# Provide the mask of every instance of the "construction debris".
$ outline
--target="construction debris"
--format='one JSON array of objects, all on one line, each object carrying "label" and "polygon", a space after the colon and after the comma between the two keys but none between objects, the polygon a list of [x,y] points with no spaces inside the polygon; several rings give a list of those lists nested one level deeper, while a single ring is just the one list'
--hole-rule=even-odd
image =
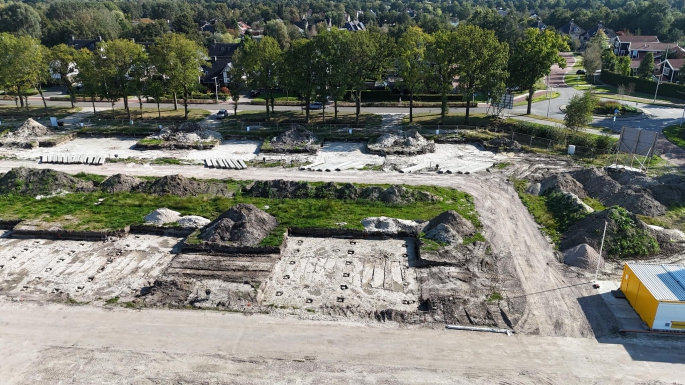
[{"label": "construction debris", "polygon": [[405,132],[393,133],[386,133],[380,136],[375,143],[367,145],[369,151],[373,153],[379,153],[383,155],[415,155],[435,152],[435,142],[427,140],[414,129]]},{"label": "construction debris", "polygon": [[50,129],[38,122],[31,118],[28,118],[23,124],[7,133],[3,138],[12,139],[29,139],[42,137],[49,136],[54,134]]}]

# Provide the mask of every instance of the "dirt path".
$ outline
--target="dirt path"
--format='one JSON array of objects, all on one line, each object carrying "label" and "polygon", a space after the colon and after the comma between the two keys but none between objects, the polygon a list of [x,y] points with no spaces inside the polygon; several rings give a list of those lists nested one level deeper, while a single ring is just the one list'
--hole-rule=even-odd
[{"label": "dirt path", "polygon": [[425,384],[612,384],[648,381],[674,383],[682,380],[682,364],[685,360],[682,339],[653,342],[627,338],[599,343],[594,340],[448,331],[442,328],[401,329],[387,326],[369,326],[357,323],[302,321],[290,317],[281,319],[262,315],[245,316],[233,313],[185,310],[143,310],[107,309],[85,306],[8,302],[0,299],[0,382],[4,384],[255,384],[347,384],[351,383],[392,384],[420,383]]},{"label": "dirt path", "polygon": [[108,164],[97,168],[80,165],[64,165],[54,166],[25,162],[1,161],[0,172],[4,172],[21,164],[28,167],[52,168],[69,173],[85,172],[109,175],[120,173],[143,176],[154,176],[176,174],[199,178],[225,178],[263,180],[283,179],[313,181],[395,183],[414,185],[433,185],[451,187],[470,193],[473,197],[484,227],[484,235],[491,242],[493,251],[500,256],[502,267],[508,268],[521,279],[522,292],[518,299],[527,301],[526,312],[516,329],[522,332],[550,336],[588,337],[593,335],[592,321],[597,335],[604,335],[611,326],[610,321],[602,328],[595,325],[605,325],[601,322],[594,322],[592,318],[603,314],[604,304],[592,310],[589,323],[577,299],[593,294],[589,283],[577,286],[582,281],[566,279],[561,272],[563,266],[556,261],[552,247],[542,235],[532,217],[520,201],[511,184],[503,179],[489,174],[471,175],[406,174],[351,171],[336,173],[307,172],[288,169],[263,169],[255,168],[245,171],[218,170],[191,166],[155,166],[127,165],[118,163]]}]

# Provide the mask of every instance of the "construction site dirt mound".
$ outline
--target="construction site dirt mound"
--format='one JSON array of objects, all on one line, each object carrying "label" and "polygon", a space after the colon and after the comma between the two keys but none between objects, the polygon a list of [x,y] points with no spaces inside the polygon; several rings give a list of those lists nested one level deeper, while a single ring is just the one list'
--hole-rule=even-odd
[{"label": "construction site dirt mound", "polygon": [[564,263],[568,265],[584,269],[596,269],[599,259],[599,268],[603,268],[604,264],[604,260],[594,248],[587,244],[580,244],[563,252]]},{"label": "construction site dirt mound", "polygon": [[140,290],[139,299],[147,306],[155,306],[159,305],[168,306],[184,306],[192,292],[193,284],[192,280],[183,280],[167,279],[165,280],[155,280],[153,285],[144,287]]},{"label": "construction site dirt mound", "polygon": [[265,238],[277,227],[278,223],[275,217],[259,209],[253,205],[240,203],[234,206],[202,229],[198,238],[208,242],[221,245],[242,246],[256,246]]},{"label": "construction site dirt mound", "polygon": [[462,236],[470,236],[476,233],[477,229],[472,223],[464,218],[454,210],[449,210],[440,214],[429,221],[424,230],[427,233],[432,230],[437,228],[441,225],[448,226]]},{"label": "construction site dirt mound", "polygon": [[563,173],[561,174],[556,174],[548,176],[540,182],[539,193],[534,195],[544,195],[553,192],[567,192],[575,195],[582,199],[586,197],[587,195],[581,184],[568,174]]},{"label": "construction site dirt mound", "polygon": [[53,132],[48,128],[40,123],[36,121],[29,117],[23,124],[7,133],[4,138],[11,139],[29,139],[43,137],[53,135]]},{"label": "construction site dirt mound", "polygon": [[502,137],[496,138],[491,140],[484,143],[485,147],[490,150],[503,151],[516,151],[521,150],[522,147],[521,144],[514,140]]},{"label": "construction site dirt mound", "polygon": [[303,127],[298,125],[293,125],[290,129],[282,133],[276,137],[270,143],[275,146],[304,146],[314,144],[317,140],[314,134]]},{"label": "construction site dirt mound", "polygon": [[193,196],[208,194],[213,195],[232,196],[225,183],[204,181],[187,178],[181,175],[171,175],[159,178],[155,180],[146,182],[139,185],[135,188],[135,192],[141,192],[156,195]]},{"label": "construction site dirt mound", "polygon": [[145,222],[148,223],[159,226],[169,223],[176,223],[181,217],[180,213],[166,208],[160,208],[153,211],[149,214],[144,217]]},{"label": "construction site dirt mound", "polygon": [[189,215],[191,216],[184,216],[178,219],[177,224],[184,228],[199,228],[203,227],[207,225],[211,222],[209,219],[199,216]]},{"label": "construction site dirt mound", "polygon": [[600,249],[605,222],[607,224],[605,245],[604,249],[608,255],[626,257],[645,257],[653,255],[660,251],[660,244],[655,236],[655,232],[634,214],[620,208],[613,207],[606,210],[590,214],[571,225],[563,234],[560,249],[567,250],[585,243],[596,250]]},{"label": "construction site dirt mound", "polygon": [[158,134],[149,136],[136,144],[136,148],[143,149],[186,149],[190,148],[199,149],[210,149],[222,141],[222,135],[218,132],[207,129],[194,122],[187,122],[177,126],[163,127]]},{"label": "construction site dirt mound", "polygon": [[352,199],[363,199],[383,202],[389,204],[403,204],[420,201],[422,202],[439,200],[439,197],[424,191],[408,189],[400,185],[394,185],[387,188],[375,186],[367,187],[361,190],[351,183],[340,185],[332,183],[325,184],[314,187],[306,182],[279,180],[271,181],[257,181],[245,187],[244,191],[248,196],[275,199],[301,199],[306,198],[351,200]]},{"label": "construction site dirt mound", "polygon": [[139,187],[143,181],[137,177],[124,174],[116,174],[107,178],[102,182],[100,183],[99,187],[102,191],[110,193],[123,192],[128,192],[133,191]]},{"label": "construction site dirt mound", "polygon": [[433,141],[427,141],[415,128],[404,132],[390,133],[385,133],[378,138],[375,143],[366,145],[370,152],[377,153],[400,155],[414,155],[435,152],[435,145]]},{"label": "construction site dirt mound", "polygon": [[587,195],[597,199],[606,206],[621,206],[634,213],[649,216],[659,216],[664,214],[667,210],[664,205],[652,197],[650,191],[637,185],[622,185],[613,178],[608,175],[606,169],[594,168],[585,168],[570,172],[570,175],[581,184]]},{"label": "construction site dirt mound", "polygon": [[11,194],[37,196],[40,195],[51,195],[57,192],[92,192],[95,188],[93,182],[83,180],[75,178],[68,174],[50,169],[40,169],[22,168],[15,168],[0,176],[0,195],[6,195]]}]

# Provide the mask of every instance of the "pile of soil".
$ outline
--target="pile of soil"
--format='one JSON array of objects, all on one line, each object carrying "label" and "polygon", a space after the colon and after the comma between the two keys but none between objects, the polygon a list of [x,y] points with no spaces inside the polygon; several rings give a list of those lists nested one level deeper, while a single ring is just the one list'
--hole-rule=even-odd
[{"label": "pile of soil", "polygon": [[469,221],[465,219],[454,210],[449,210],[442,213],[430,220],[423,230],[426,238],[442,243],[447,244],[448,247],[463,243],[463,238],[475,234],[477,230],[475,226]]},{"label": "pile of soil", "polygon": [[153,211],[149,214],[144,217],[145,222],[151,224],[160,226],[169,223],[174,223],[178,221],[181,217],[180,213],[166,208],[160,208]]},{"label": "pile of soil", "polygon": [[8,139],[28,139],[48,136],[54,134],[51,130],[45,126],[29,117],[21,126],[20,126],[12,130],[4,136]]},{"label": "pile of soil", "polygon": [[140,192],[156,195],[193,196],[207,194],[225,196],[232,196],[225,184],[216,182],[210,182],[187,178],[181,175],[171,175],[159,178],[155,180],[142,183],[131,191]]},{"label": "pile of soil", "polygon": [[15,168],[0,176],[0,195],[6,195],[10,194],[35,196],[40,195],[51,195],[58,191],[75,192],[92,192],[95,188],[93,182],[87,182],[73,177],[65,173],[49,169],[34,169],[20,167],[22,168]]},{"label": "pile of soil", "polygon": [[435,152],[435,145],[433,141],[427,141],[417,130],[413,129],[405,132],[393,133],[387,133],[380,136],[375,143],[366,145],[371,153],[376,153],[402,155],[414,155]]},{"label": "pile of soil", "polygon": [[250,196],[275,199],[298,199],[305,198],[328,199],[340,199],[344,200],[363,199],[382,202],[390,204],[403,204],[420,201],[437,201],[439,197],[424,191],[408,189],[400,185],[395,185],[385,188],[376,186],[360,189],[352,184],[337,185],[333,182],[314,187],[308,183],[282,180],[274,180],[272,181],[256,181],[245,188],[243,192]]},{"label": "pile of soil", "polygon": [[582,199],[586,197],[587,195],[581,184],[571,176],[568,174],[564,173],[562,174],[554,174],[544,179],[540,182],[539,193],[535,195],[544,195],[552,192],[571,193]]},{"label": "pile of soil", "polygon": [[514,140],[502,137],[501,137],[490,140],[484,143],[485,147],[488,149],[499,151],[516,151],[521,150],[522,147],[521,144]]},{"label": "pile of soil", "polygon": [[[605,248],[606,255],[626,257],[637,256],[643,257],[652,255],[662,250],[654,250],[654,246],[667,249],[671,248],[664,239],[659,239],[655,231],[651,229],[633,213],[627,212],[625,216],[620,213],[620,209],[612,208],[603,211],[590,214],[571,225],[563,234],[560,249],[567,250],[585,243],[596,250],[600,250],[605,221],[607,225]],[[637,254],[629,254],[624,250],[619,250],[611,245],[634,241],[640,238],[645,246],[644,252]],[[612,218],[618,218],[630,222],[630,234],[625,234],[620,230],[621,224]]]},{"label": "pile of soil", "polygon": [[294,146],[309,145],[315,143],[317,139],[313,134],[305,128],[301,126],[297,125],[293,125],[289,130],[282,133],[276,137],[270,143],[275,146]]},{"label": "pile of soil", "polygon": [[564,263],[570,266],[578,267],[584,269],[596,269],[599,258],[599,267],[602,268],[604,264],[604,260],[594,248],[587,244],[580,244],[563,252],[564,259]]},{"label": "pile of soil", "polygon": [[144,181],[136,177],[124,174],[116,174],[107,178],[102,182],[100,183],[99,188],[103,191],[108,193],[125,192],[135,191]]},{"label": "pile of soil", "polygon": [[275,217],[259,209],[253,205],[240,203],[234,206],[202,229],[199,235],[199,238],[208,242],[222,245],[239,246],[256,246],[265,238],[277,227],[278,223]]},{"label": "pile of soil", "polygon": [[220,133],[201,127],[198,123],[192,122],[187,122],[175,127],[173,126],[161,129],[159,135],[150,136],[149,139],[159,139],[170,142],[189,143],[195,143],[201,141],[219,141],[223,139]]}]

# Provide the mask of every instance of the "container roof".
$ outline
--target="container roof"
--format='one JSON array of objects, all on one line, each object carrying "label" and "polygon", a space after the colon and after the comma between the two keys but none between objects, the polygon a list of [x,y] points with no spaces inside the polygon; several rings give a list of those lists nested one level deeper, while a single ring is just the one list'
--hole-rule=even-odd
[{"label": "container roof", "polygon": [[628,263],[628,265],[635,275],[639,278],[642,283],[658,301],[685,301],[685,265],[643,264],[645,263]]}]

